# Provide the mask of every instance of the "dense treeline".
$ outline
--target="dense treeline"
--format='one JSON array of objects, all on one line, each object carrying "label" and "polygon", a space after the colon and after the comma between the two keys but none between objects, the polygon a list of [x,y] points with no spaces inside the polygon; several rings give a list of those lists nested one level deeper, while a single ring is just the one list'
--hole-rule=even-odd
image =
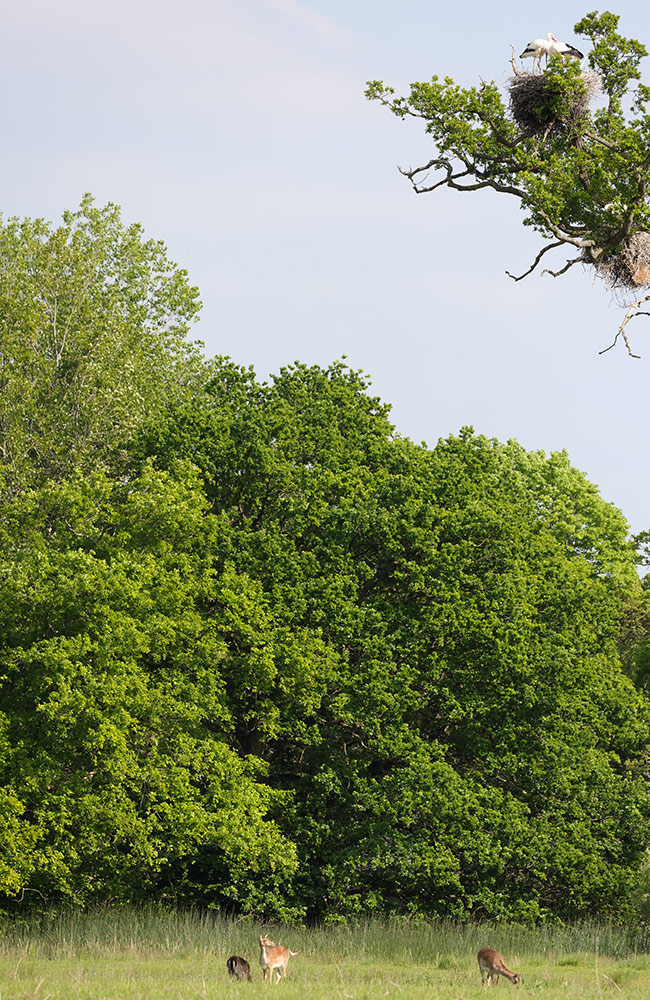
[{"label": "dense treeline", "polygon": [[199,298],[159,245],[121,222],[117,208],[96,209],[89,199],[59,227],[13,220],[0,226],[1,373],[0,662],[0,887],[6,908],[51,902],[166,900],[292,919],[390,912],[520,919],[624,914],[630,910],[650,835],[647,765],[650,717],[644,692],[647,604],[624,519],[561,453],[549,457],[463,431],[431,449],[400,437],[362,376],[338,362],[325,369],[294,364],[267,383],[223,357],[206,362],[186,338]]}]

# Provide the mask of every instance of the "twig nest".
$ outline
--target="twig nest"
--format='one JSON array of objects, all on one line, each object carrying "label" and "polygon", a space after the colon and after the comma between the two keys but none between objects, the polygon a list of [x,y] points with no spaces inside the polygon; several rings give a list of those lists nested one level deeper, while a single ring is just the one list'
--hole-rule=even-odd
[{"label": "twig nest", "polygon": [[633,234],[625,240],[618,250],[598,262],[597,269],[610,288],[616,290],[635,290],[650,287],[650,232],[643,230]]},{"label": "twig nest", "polygon": [[518,73],[507,82],[510,99],[510,113],[524,135],[532,135],[554,129],[570,129],[576,126],[586,113],[589,102],[600,90],[601,82],[599,74],[590,70],[579,74],[584,89],[579,93],[574,92],[562,93],[555,83],[544,74],[536,73]]},{"label": "twig nest", "polygon": [[581,79],[585,87],[588,100],[591,100],[600,94],[602,87],[602,80],[600,74],[592,70],[586,70],[581,73]]}]

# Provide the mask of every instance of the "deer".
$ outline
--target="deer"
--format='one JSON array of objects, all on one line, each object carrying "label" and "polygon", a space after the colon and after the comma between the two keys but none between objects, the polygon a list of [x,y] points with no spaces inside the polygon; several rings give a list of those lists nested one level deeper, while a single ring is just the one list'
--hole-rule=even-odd
[{"label": "deer", "polygon": [[248,961],[241,957],[236,955],[233,955],[227,959],[226,966],[231,978],[236,978],[239,980],[245,979],[251,981],[250,967]]},{"label": "deer", "polygon": [[276,983],[282,978],[280,969],[284,969],[284,977],[286,980],[287,974],[287,966],[290,957],[299,954],[283,946],[277,945],[266,936],[260,935],[259,939],[260,947],[260,964],[262,968],[264,981],[266,981],[267,969],[269,973],[269,982],[273,984],[273,974],[274,970],[276,974]]},{"label": "deer", "polygon": [[488,986],[492,985],[493,978],[496,976],[496,985],[499,985],[500,976],[503,976],[509,980],[516,986],[521,982],[522,978],[521,974],[511,972],[506,966],[503,956],[498,952],[489,948],[483,948],[478,953],[477,958],[481,974],[482,986],[487,982]]}]

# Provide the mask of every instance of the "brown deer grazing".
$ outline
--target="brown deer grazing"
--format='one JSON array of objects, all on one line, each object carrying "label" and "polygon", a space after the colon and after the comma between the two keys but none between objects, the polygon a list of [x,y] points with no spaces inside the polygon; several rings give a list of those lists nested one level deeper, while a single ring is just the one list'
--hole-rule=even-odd
[{"label": "brown deer grazing", "polygon": [[287,976],[287,966],[290,957],[299,953],[291,950],[281,945],[277,945],[266,936],[260,935],[259,939],[260,945],[260,964],[262,968],[264,981],[266,981],[267,969],[269,973],[269,982],[273,984],[273,973],[275,970],[277,983],[282,977],[280,971],[281,967],[284,971],[285,980]]},{"label": "brown deer grazing", "polygon": [[499,985],[500,976],[503,976],[511,981],[515,985],[519,984],[522,979],[521,974],[511,972],[506,966],[503,956],[495,950],[488,948],[483,948],[478,953],[477,957],[481,975],[482,984],[491,985],[494,977],[496,976],[496,985]]},{"label": "brown deer grazing", "polygon": [[250,967],[248,962],[244,958],[234,955],[227,959],[226,966],[231,977],[240,980],[244,979],[251,981]]}]

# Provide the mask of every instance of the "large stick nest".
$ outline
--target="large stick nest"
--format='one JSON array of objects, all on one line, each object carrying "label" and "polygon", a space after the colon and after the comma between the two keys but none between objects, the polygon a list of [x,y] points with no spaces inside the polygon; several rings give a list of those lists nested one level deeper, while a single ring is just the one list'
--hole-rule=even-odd
[{"label": "large stick nest", "polygon": [[609,254],[598,262],[596,266],[598,272],[605,280],[610,289],[621,292],[632,291],[650,287],[650,232],[643,230],[629,236],[616,252]]},{"label": "large stick nest", "polygon": [[590,99],[599,92],[601,85],[600,75],[591,70],[581,73],[580,78],[585,88],[582,93],[561,94],[557,87],[542,73],[518,73],[507,82],[510,98],[510,113],[524,135],[534,135],[541,132],[562,131],[572,131],[585,116]]}]

